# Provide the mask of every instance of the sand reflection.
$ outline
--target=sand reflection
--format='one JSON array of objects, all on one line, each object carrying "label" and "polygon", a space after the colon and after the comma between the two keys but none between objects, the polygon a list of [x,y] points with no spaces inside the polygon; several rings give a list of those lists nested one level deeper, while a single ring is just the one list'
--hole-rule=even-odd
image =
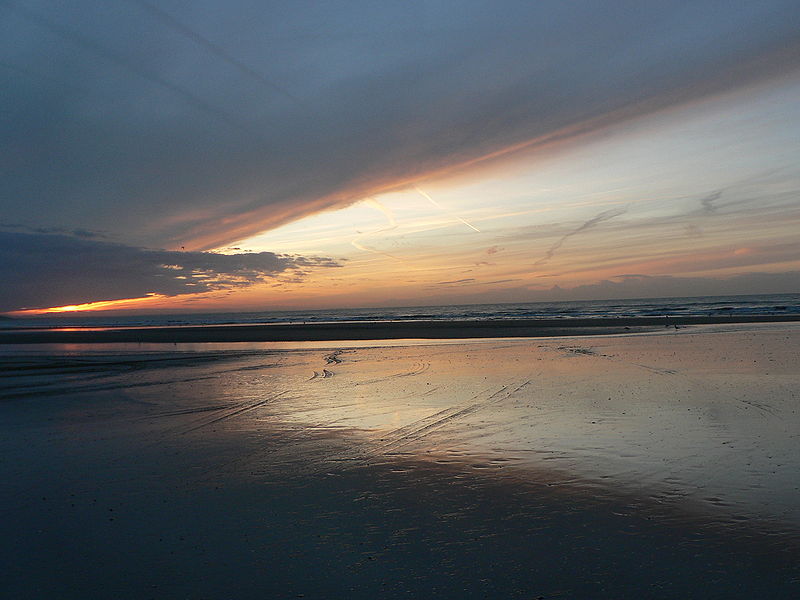
[{"label": "sand reflection", "polygon": [[[290,431],[285,453],[300,453],[311,471],[341,470],[410,457],[464,462],[474,469],[566,473],[575,480],[627,491],[666,504],[700,506],[729,518],[775,519],[800,528],[800,503],[796,496],[795,475],[800,468],[794,435],[800,425],[795,405],[797,354],[784,349],[799,340],[796,330],[744,331],[688,335],[473,342],[460,344],[334,348],[275,352],[268,365],[258,352],[231,360],[227,367],[216,366],[202,396],[230,399],[230,408],[212,416],[216,434]],[[344,451],[325,445],[337,435],[346,443]],[[197,430],[201,434],[207,430],[201,421]],[[261,464],[273,458],[259,457]]]},{"label": "sand reflection", "polygon": [[[94,588],[127,584],[128,597],[149,597],[155,585],[169,597],[199,590],[208,597],[461,597],[467,583],[473,597],[699,597],[797,597],[800,520],[795,475],[798,471],[796,395],[799,328],[785,328],[646,336],[314,347],[128,348],[15,353],[3,357],[0,382],[2,503],[7,512],[0,533],[19,544],[7,562],[16,566],[9,584],[16,597],[87,597]],[[75,594],[64,596],[65,581]]]}]

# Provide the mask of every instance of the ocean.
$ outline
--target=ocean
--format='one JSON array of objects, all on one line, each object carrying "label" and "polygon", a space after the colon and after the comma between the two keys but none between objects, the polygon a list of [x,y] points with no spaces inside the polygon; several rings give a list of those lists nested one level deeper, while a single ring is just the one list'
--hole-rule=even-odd
[{"label": "ocean", "polygon": [[16,328],[105,327],[148,327],[194,325],[353,322],[381,322],[427,320],[445,321],[455,320],[557,318],[568,319],[661,316],[690,316],[795,315],[800,314],[800,294],[777,294],[771,295],[721,296],[519,303],[373,308],[274,311],[120,315],[75,313],[70,315],[47,316],[11,319],[0,322],[0,329]]}]

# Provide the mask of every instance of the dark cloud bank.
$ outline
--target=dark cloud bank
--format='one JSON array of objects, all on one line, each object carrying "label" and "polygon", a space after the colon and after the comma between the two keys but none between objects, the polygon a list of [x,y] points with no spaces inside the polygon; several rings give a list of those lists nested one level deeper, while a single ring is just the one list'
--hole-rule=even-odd
[{"label": "dark cloud bank", "polygon": [[113,239],[140,246],[210,248],[326,208],[343,206],[366,195],[543,135],[560,139],[795,69],[800,58],[800,5],[795,0],[656,2],[628,1],[544,2],[228,2],[164,0],[155,8],[140,0],[22,0],[0,3],[0,82],[5,92],[0,99],[3,219],[35,226],[108,231]]},{"label": "dark cloud bank", "polygon": [[97,301],[141,297],[151,293],[171,296],[243,287],[284,275],[294,278],[301,277],[310,268],[340,266],[337,262],[327,258],[281,255],[267,252],[227,255],[204,252],[180,252],[148,249],[66,236],[10,232],[0,232],[0,311],[24,308],[37,308]]}]

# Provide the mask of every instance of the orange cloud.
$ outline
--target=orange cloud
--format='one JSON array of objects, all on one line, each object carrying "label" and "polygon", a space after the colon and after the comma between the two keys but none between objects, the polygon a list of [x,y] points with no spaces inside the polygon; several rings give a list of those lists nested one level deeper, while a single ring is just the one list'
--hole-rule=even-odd
[{"label": "orange cloud", "polygon": [[116,300],[100,301],[54,307],[13,311],[6,313],[11,316],[23,317],[26,316],[37,316],[46,314],[93,311],[100,310],[116,309],[137,308],[143,304],[154,304],[161,300],[168,298],[168,296],[157,294],[150,294],[143,297]]}]

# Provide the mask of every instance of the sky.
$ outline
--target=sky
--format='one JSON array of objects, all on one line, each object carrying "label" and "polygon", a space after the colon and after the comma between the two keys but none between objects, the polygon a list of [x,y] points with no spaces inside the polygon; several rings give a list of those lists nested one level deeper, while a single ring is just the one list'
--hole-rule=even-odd
[{"label": "sky", "polygon": [[0,0],[0,311],[142,310],[252,310],[800,292],[800,7],[796,1],[409,2],[204,0]]}]

